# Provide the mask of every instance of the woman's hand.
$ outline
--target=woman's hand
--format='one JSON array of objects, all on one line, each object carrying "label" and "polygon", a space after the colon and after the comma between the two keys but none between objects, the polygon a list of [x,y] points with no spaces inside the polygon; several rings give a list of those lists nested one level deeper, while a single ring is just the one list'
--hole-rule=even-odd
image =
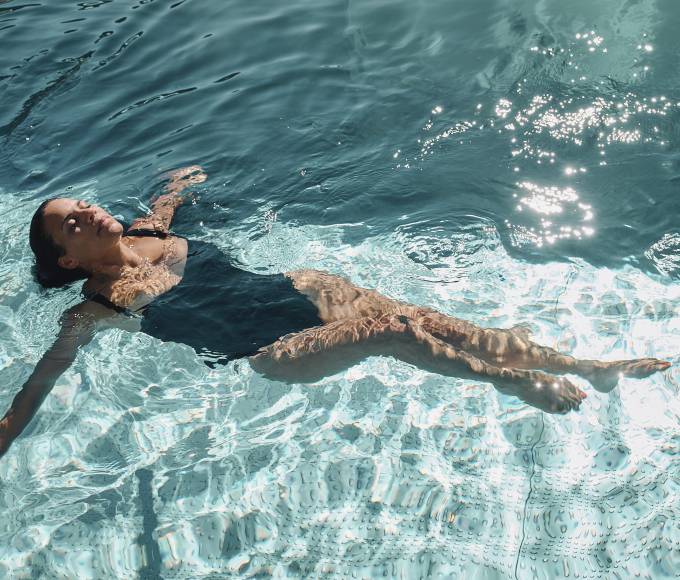
[{"label": "woman's hand", "polygon": [[[175,170],[167,174],[170,182],[164,187],[167,193],[177,195],[191,185],[194,185],[202,183],[207,180],[207,175],[200,166],[194,165]],[[165,196],[160,196],[159,199]]]},{"label": "woman's hand", "polygon": [[163,176],[169,180],[164,189],[165,193],[152,200],[150,215],[134,220],[129,230],[146,229],[168,233],[172,219],[177,208],[184,201],[184,197],[180,195],[183,190],[192,185],[199,184],[206,180],[207,176],[200,166],[195,165],[177,169]]}]

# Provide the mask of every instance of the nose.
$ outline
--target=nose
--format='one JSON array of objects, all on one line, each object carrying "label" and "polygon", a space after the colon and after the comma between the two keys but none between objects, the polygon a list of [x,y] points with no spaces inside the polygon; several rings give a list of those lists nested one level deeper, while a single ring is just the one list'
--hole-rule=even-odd
[{"label": "nose", "polygon": [[97,212],[97,207],[91,205],[87,207],[82,207],[77,210],[81,218],[89,223],[93,223]]}]

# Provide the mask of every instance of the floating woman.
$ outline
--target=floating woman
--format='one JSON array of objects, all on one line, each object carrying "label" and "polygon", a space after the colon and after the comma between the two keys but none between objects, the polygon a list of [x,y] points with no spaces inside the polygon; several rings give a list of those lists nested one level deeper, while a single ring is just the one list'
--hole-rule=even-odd
[{"label": "floating woman", "polygon": [[299,270],[273,275],[257,275],[236,267],[216,246],[170,234],[170,224],[184,189],[207,179],[200,166],[191,166],[172,172],[163,194],[154,202],[150,215],[135,220],[128,231],[104,209],[77,199],[56,198],[41,203],[30,225],[30,244],[36,258],[36,274],[42,285],[54,288],[86,277],[83,288],[84,300],[64,313],[58,338],[42,357],[0,423],[0,457],[26,427],[61,374],[69,368],[79,348],[88,343],[99,329],[115,326],[135,327],[161,339],[190,344],[210,365],[246,356],[255,370],[269,377],[291,381],[312,381],[341,370],[370,355],[389,355],[443,375],[477,377],[547,412],[562,413],[578,408],[587,395],[559,373],[579,374],[604,391],[614,387],[620,377],[644,378],[671,365],[655,358],[608,362],[578,359],[532,342],[526,330],[483,328],[428,308],[397,301],[370,289],[359,288],[345,278],[314,270]]}]

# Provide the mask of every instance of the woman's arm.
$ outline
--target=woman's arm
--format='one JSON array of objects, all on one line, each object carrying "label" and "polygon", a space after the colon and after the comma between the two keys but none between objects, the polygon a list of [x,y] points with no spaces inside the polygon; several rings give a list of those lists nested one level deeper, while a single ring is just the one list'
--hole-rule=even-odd
[{"label": "woman's arm", "polygon": [[208,178],[200,166],[190,166],[175,171],[169,174],[170,179],[164,189],[164,193],[157,198],[152,204],[151,215],[136,219],[131,225],[130,230],[143,229],[168,233],[172,219],[177,208],[185,199],[179,194],[190,185],[203,183]]},{"label": "woman's arm", "polygon": [[112,310],[100,304],[90,301],[86,301],[66,311],[62,316],[60,332],[55,342],[45,353],[16,397],[5,415],[0,421],[0,458],[7,451],[14,439],[18,437],[31,420],[61,374],[67,370],[75,358],[79,347],[86,345],[93,337],[101,320],[112,315]]}]

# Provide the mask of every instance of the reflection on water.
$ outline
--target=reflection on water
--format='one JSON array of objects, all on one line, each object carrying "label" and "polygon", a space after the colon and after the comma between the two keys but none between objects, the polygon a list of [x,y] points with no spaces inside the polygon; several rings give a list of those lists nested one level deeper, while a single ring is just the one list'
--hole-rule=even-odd
[{"label": "reflection on water", "polygon": [[645,252],[645,256],[653,262],[658,270],[663,274],[677,278],[680,273],[680,234],[665,234],[658,242],[654,244]]},{"label": "reflection on water", "polygon": [[507,221],[506,222],[513,232],[511,238],[516,245],[521,245],[525,243],[533,243],[540,247],[546,242],[551,244],[560,239],[571,238],[580,239],[584,236],[590,236],[594,235],[594,229],[587,225],[581,225],[576,227],[562,223],[554,227],[554,220],[556,216],[564,213],[566,207],[570,205],[581,215],[580,223],[589,222],[593,219],[593,213],[590,205],[579,202],[579,196],[570,186],[563,189],[555,187],[543,187],[530,182],[523,182],[518,184],[522,197],[515,194],[519,202],[516,211],[521,211],[525,208],[540,215],[540,228],[537,233],[534,227],[514,226]]},{"label": "reflection on water", "polygon": [[[613,394],[600,394],[581,381],[589,396],[582,412],[564,417],[547,416],[497,392],[487,383],[436,376],[391,359],[372,358],[341,374],[312,385],[287,385],[265,380],[240,363],[210,371],[187,346],[160,343],[149,336],[112,331],[98,337],[55,388],[54,399],[30,435],[19,440],[0,468],[6,517],[13,538],[2,555],[7,567],[39,562],[41,570],[72,576],[130,575],[131,570],[177,577],[212,573],[308,576],[361,574],[420,577],[436,572],[461,576],[477,565],[505,577],[537,574],[555,578],[568,572],[589,578],[615,570],[623,576],[648,570],[646,545],[658,556],[654,568],[662,576],[675,569],[673,528],[666,525],[676,502],[673,487],[679,407],[677,370],[642,381],[626,380]],[[536,340],[586,357],[673,356],[677,348],[679,290],[673,283],[629,267],[614,272],[582,263],[530,265],[509,258],[492,227],[465,224],[453,237],[441,227],[423,224],[356,246],[339,243],[338,232],[274,224],[270,233],[290,248],[281,265],[293,265],[315,247],[315,264],[333,271],[357,271],[363,284],[488,325],[507,327],[528,321]],[[268,266],[268,257],[254,245],[249,267]],[[80,559],[58,559],[53,555],[78,549]]]},{"label": "reflection on water", "polygon": [[0,577],[88,578],[258,576],[557,578],[673,577],[679,568],[677,519],[680,261],[677,136],[679,123],[677,8],[670,0],[604,1],[350,2],[281,2],[236,3],[92,2],[20,5],[0,1],[0,25],[7,50],[0,51],[1,128],[0,265],[0,405],[5,408],[55,334],[59,313],[79,299],[77,290],[42,293],[32,280],[25,230],[38,201],[61,191],[88,196],[128,221],[144,208],[161,171],[191,162],[204,164],[211,178],[199,192],[199,203],[181,208],[176,231],[215,243],[256,272],[314,267],[345,275],[358,284],[492,327],[526,326],[537,341],[579,356],[612,359],[654,355],[674,362],[672,370],[643,381],[626,380],[608,395],[579,382],[589,395],[579,414],[548,417],[481,382],[440,377],[389,358],[373,358],[313,385],[287,385],[263,379],[243,361],[209,370],[189,347],[122,331],[105,331],[86,347],[55,387],[30,428],[0,463]]},{"label": "reflection on water", "polygon": [[[597,221],[592,203],[600,197],[598,191],[586,191],[580,196],[573,185],[589,182],[583,177],[590,172],[599,172],[604,178],[617,168],[607,167],[610,150],[620,155],[616,147],[635,144],[663,150],[670,144],[676,123],[668,120],[669,114],[677,118],[680,105],[664,95],[650,96],[631,91],[621,91],[622,83],[608,74],[604,76],[593,75],[592,59],[602,62],[620,60],[621,55],[610,55],[604,37],[591,30],[565,40],[565,46],[531,46],[526,57],[531,63],[530,72],[516,82],[508,97],[502,97],[492,104],[479,103],[469,112],[470,120],[460,121],[441,129],[435,119],[444,111],[438,104],[431,112],[432,116],[421,129],[425,133],[436,132],[435,136],[416,139],[421,146],[418,156],[419,166],[445,140],[451,140],[454,147],[485,140],[485,132],[498,133],[507,143],[507,170],[513,174],[539,176],[541,182],[523,181],[515,183],[519,191],[511,195],[520,202],[514,208],[524,216],[509,217],[504,221],[510,233],[510,242],[519,247],[529,244],[539,247],[565,239],[578,240],[591,237],[596,233]],[[629,46],[629,52],[652,53],[653,47],[645,33],[640,36],[645,42]],[[394,155],[397,169],[411,169],[411,161],[398,150]],[[546,71],[555,88],[546,93]],[[636,67],[641,59],[633,58],[630,65]],[[641,71],[649,72],[652,66],[644,64]]]}]

